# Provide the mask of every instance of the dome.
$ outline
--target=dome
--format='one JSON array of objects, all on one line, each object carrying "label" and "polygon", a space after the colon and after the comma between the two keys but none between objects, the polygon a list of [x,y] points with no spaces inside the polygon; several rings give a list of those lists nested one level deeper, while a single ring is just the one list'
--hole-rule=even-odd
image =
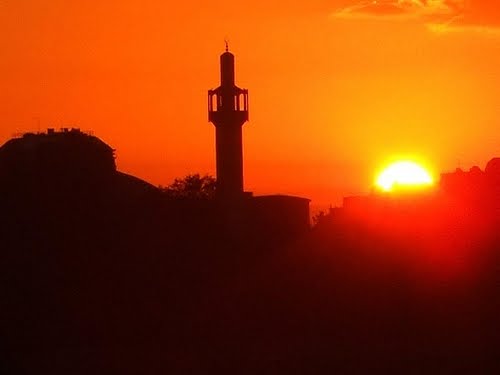
[{"label": "dome", "polygon": [[486,166],[485,171],[488,175],[491,175],[500,176],[500,158],[493,158],[488,162]]},{"label": "dome", "polygon": [[111,147],[98,138],[90,134],[83,132],[78,129],[64,129],[57,131],[50,129],[45,133],[28,133],[19,138],[13,138],[0,147],[0,173],[11,178],[17,178],[21,176],[56,176],[61,177],[98,175],[114,173],[116,169],[114,151]]}]

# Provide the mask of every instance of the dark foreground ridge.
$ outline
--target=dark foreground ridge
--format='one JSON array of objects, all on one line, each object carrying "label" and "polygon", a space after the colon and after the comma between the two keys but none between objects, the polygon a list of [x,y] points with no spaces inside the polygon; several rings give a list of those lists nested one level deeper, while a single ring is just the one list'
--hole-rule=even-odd
[{"label": "dark foreground ridge", "polygon": [[[312,231],[296,223],[289,197],[261,197],[227,201],[204,199],[172,199],[146,182],[116,171],[112,149],[96,137],[74,130],[14,138],[0,148],[0,266],[2,307],[0,311],[0,374],[227,374],[434,373],[494,373],[497,363],[500,269],[497,211],[489,210],[487,216],[469,200],[476,195],[453,189],[456,209],[429,228],[429,217],[415,213],[411,226],[419,231],[391,232],[389,223],[397,224],[409,214],[391,211],[392,220],[370,220],[383,217],[374,215],[363,221],[345,213],[323,219]],[[304,210],[304,201],[297,200],[297,212]]]}]

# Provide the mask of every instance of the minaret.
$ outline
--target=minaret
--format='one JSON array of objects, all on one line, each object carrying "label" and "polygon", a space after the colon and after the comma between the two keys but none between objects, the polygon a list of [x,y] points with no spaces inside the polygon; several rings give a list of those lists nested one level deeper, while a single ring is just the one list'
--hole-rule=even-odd
[{"label": "minaret", "polygon": [[230,53],[226,41],[226,50],[220,57],[221,85],[216,89],[208,91],[208,109],[209,121],[215,125],[216,131],[216,162],[217,196],[223,199],[237,198],[243,196],[243,162],[242,139],[242,126],[248,119],[248,90],[238,88],[235,84],[234,54]]}]

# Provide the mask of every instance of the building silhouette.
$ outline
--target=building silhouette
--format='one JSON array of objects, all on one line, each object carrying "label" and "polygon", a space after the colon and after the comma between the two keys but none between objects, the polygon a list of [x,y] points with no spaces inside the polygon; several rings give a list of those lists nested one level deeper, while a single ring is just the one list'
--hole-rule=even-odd
[{"label": "building silhouette", "polygon": [[269,233],[273,236],[285,238],[291,238],[308,230],[310,226],[309,209],[310,200],[306,198],[279,194],[260,196],[253,196],[252,192],[244,192],[244,185],[242,133],[242,126],[249,120],[248,105],[248,90],[239,88],[235,84],[235,56],[229,52],[227,42],[226,49],[220,57],[220,87],[208,91],[208,120],[213,123],[216,129],[216,196],[221,204],[222,210],[232,224],[245,226],[250,224],[258,229],[259,234]]},{"label": "building silhouette", "polygon": [[[439,233],[459,232],[475,236],[475,240],[481,236],[485,237],[494,233],[490,230],[500,224],[500,158],[493,158],[487,164],[483,171],[479,166],[474,166],[467,171],[458,168],[454,171],[442,173],[439,182],[434,188],[396,191],[387,193],[375,190],[366,195],[344,197],[342,207],[331,208],[329,214],[320,216],[320,221],[327,222],[340,223],[347,219],[352,222],[368,224],[371,228],[376,228],[377,233],[383,233],[392,235],[414,233],[429,235]],[[462,238],[456,234],[455,238]]]},{"label": "building silhouette", "polygon": [[[203,218],[210,222],[218,223],[216,232],[221,235],[228,233],[236,236],[251,235],[265,240],[274,238],[286,241],[309,231],[309,199],[305,198],[280,194],[257,196],[243,190],[243,176],[242,126],[248,119],[248,91],[237,87],[234,78],[234,56],[227,49],[220,57],[221,86],[208,92],[209,101],[208,105],[209,119],[216,127],[216,183],[215,198],[176,198],[163,194],[162,190],[136,177],[118,171],[115,162],[115,150],[93,134],[74,128],[49,129],[45,132],[25,133],[8,141],[0,147],[0,188],[9,194],[13,192],[20,197],[33,196],[35,203],[53,197],[66,197],[68,201],[88,202],[87,207],[95,205],[99,196],[104,205],[113,204],[117,213],[133,201],[139,211],[147,207],[160,216],[164,216],[165,224],[172,223],[171,215],[185,219],[186,229]],[[26,207],[31,206],[26,199]]]},{"label": "building silhouette", "polygon": [[40,199],[44,199],[54,195],[64,196],[79,193],[88,196],[95,195],[97,191],[114,191],[115,198],[121,194],[137,197],[152,194],[157,194],[158,189],[150,183],[117,170],[115,159],[115,150],[102,140],[91,133],[82,131],[77,128],[64,128],[58,129],[50,128],[45,132],[29,132],[13,138],[0,146],[0,190],[13,192],[19,196],[34,193]]},{"label": "building silhouette", "polygon": [[102,175],[111,173],[116,170],[114,149],[98,138],[77,128],[63,128],[59,130],[49,128],[46,133],[25,133],[20,137],[11,139],[0,148],[0,175],[33,176],[40,173],[45,178],[77,175],[83,178],[93,175]]},{"label": "building silhouette", "polygon": [[226,50],[220,57],[220,87],[208,91],[208,118],[216,127],[216,161],[217,195],[222,198],[228,199],[241,197],[243,193],[243,161],[242,138],[242,125],[249,120],[248,107],[248,90],[239,88],[235,84],[235,74],[234,55],[228,51],[226,42]]}]

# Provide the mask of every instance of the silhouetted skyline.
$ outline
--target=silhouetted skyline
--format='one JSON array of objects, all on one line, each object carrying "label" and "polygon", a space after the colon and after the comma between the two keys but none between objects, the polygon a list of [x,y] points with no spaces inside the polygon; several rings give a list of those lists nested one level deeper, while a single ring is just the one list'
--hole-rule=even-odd
[{"label": "silhouetted skyline", "polygon": [[[312,1],[293,4],[283,2],[243,4],[225,0],[212,4],[199,1],[173,4],[125,0],[118,5],[104,4],[94,7],[81,0],[50,5],[40,0],[6,1],[2,6],[3,88],[0,92],[0,144],[8,140],[15,133],[71,126],[89,129],[117,149],[118,168],[157,185],[166,185],[175,178],[193,173],[216,175],[213,145],[207,141],[214,130],[206,125],[206,89],[215,84],[219,62],[214,55],[223,50],[225,37],[238,60],[238,84],[251,90],[251,124],[245,138],[245,187],[257,194],[283,193],[310,197],[314,204],[340,204],[343,196],[368,193],[376,170],[394,157],[416,155],[426,160],[436,172],[483,165],[498,152],[499,137],[496,127],[498,117],[499,60],[496,4],[484,1],[419,3],[375,4],[364,11],[355,0]],[[402,8],[391,16],[382,14],[388,9]]]},{"label": "silhouetted skyline", "polygon": [[[211,195],[173,195],[114,168],[114,149],[93,135],[72,129],[16,137],[0,148],[0,239],[0,272],[5,280],[0,289],[5,305],[0,311],[1,374],[76,374],[121,372],[149,374],[174,373],[309,373],[313,368],[316,373],[494,373],[497,367],[499,266],[498,159],[493,159],[486,168],[445,175],[442,195],[368,195],[355,212],[347,204],[343,212],[335,208],[309,231],[307,199],[284,196],[243,196],[241,200],[220,200]],[[175,189],[203,188],[199,176],[190,177]]]}]

